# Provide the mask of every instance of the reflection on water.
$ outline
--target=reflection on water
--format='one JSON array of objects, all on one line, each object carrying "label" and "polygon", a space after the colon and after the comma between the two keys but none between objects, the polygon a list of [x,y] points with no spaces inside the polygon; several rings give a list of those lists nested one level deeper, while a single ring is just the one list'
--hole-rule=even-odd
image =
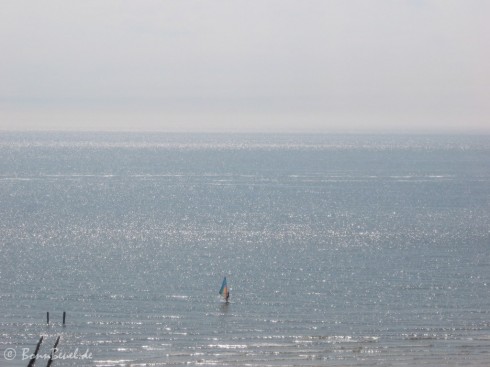
[{"label": "reflection on water", "polygon": [[[394,365],[485,365],[490,343],[488,280],[490,276],[489,230],[490,167],[488,139],[461,137],[264,136],[90,135],[81,141],[70,135],[0,135],[0,326],[0,354],[14,347],[19,355],[5,366],[26,366],[19,357],[23,347],[33,350],[42,334],[45,338],[40,352],[48,353],[59,334],[64,352],[90,350],[94,359],[57,361],[59,366],[224,365]],[[225,304],[217,294],[225,273],[233,290],[231,304]],[[63,311],[67,311],[67,327],[61,325]],[[49,327],[45,318],[48,310],[51,318]]]}]

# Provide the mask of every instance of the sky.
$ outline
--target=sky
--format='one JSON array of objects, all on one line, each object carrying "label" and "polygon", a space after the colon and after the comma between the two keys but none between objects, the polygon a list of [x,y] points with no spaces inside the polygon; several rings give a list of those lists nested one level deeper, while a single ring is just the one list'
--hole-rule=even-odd
[{"label": "sky", "polygon": [[217,132],[348,132],[373,131],[408,132],[490,132],[490,0],[198,0],[126,0],[1,0],[0,8],[0,130],[45,130]]}]

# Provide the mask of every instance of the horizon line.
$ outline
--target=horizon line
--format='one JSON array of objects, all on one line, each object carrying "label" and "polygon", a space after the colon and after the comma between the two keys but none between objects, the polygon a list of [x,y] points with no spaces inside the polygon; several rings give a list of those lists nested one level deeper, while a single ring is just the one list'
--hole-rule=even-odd
[{"label": "horizon line", "polygon": [[312,135],[316,134],[325,135],[490,135],[490,129],[482,129],[478,128],[472,129],[385,129],[303,129],[292,129],[279,130],[275,129],[227,130],[220,129],[190,130],[179,130],[131,129],[4,129],[0,128],[0,134],[9,133],[50,133],[83,134],[88,133],[115,134],[190,134],[233,135]]}]

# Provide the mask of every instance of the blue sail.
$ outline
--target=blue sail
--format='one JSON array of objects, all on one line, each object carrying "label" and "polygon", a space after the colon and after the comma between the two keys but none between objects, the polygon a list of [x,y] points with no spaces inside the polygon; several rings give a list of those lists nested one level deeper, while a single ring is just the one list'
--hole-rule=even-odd
[{"label": "blue sail", "polygon": [[223,296],[226,300],[228,298],[229,294],[229,289],[228,289],[226,277],[224,277],[221,287],[219,291],[219,294]]}]

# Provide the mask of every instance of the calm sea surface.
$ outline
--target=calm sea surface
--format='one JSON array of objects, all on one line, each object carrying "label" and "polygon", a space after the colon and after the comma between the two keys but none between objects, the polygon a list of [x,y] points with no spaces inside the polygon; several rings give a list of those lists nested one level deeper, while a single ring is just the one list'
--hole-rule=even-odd
[{"label": "calm sea surface", "polygon": [[[295,366],[404,366],[489,365],[490,353],[490,136],[220,135],[0,133],[0,366],[28,366],[22,358],[27,347],[32,354],[41,335],[45,338],[38,355],[44,358],[60,335],[58,366],[176,366],[180,365]],[[225,274],[231,289],[231,304],[225,305],[217,293]],[[70,359],[77,350],[91,353],[91,359]],[[67,311],[67,326],[61,326],[62,312]],[[45,366],[48,361],[38,359],[35,366]],[[50,312],[50,326],[46,325],[46,311]]]}]

